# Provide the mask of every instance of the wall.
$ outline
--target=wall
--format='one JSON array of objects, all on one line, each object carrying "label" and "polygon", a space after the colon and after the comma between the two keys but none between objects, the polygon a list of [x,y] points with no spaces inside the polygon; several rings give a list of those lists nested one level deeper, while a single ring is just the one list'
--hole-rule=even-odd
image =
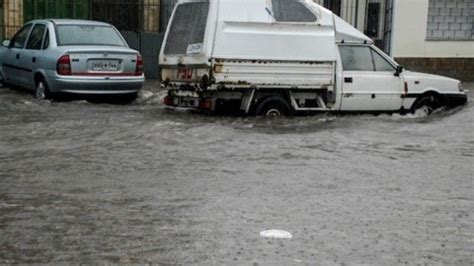
[{"label": "wall", "polygon": [[10,39],[20,28],[23,24],[23,0],[5,0],[3,4],[4,11],[3,26],[3,39]]},{"label": "wall", "polygon": [[[445,38],[442,40],[436,40],[427,38],[428,26],[428,11],[430,7],[429,0],[395,0],[393,36],[392,41],[392,56],[400,63],[404,65],[410,70],[443,75],[467,81],[474,81],[474,75],[472,71],[474,64],[474,40],[452,40]],[[451,3],[458,0],[445,1],[447,3]],[[447,18],[435,18],[438,20]],[[429,24],[433,25],[432,20]],[[463,0],[468,2],[472,0]]]},{"label": "wall", "polygon": [[53,0],[3,0],[3,16],[2,23],[0,23],[1,30],[0,35],[4,39],[9,39],[27,22],[34,19],[49,18],[68,18],[89,19],[90,4],[90,0],[71,0],[67,1]]},{"label": "wall", "polygon": [[44,0],[40,1],[36,0],[23,0],[23,5],[24,23],[34,19],[57,18],[85,19],[90,19],[90,0],[71,0],[67,1],[49,0]]},{"label": "wall", "polygon": [[446,58],[474,58],[474,41],[449,41],[427,40],[428,14],[429,0],[395,0],[395,9],[394,26],[392,44],[394,57],[406,57],[429,58],[437,57]]},{"label": "wall", "polygon": [[146,32],[158,32],[160,29],[160,0],[143,0],[143,22],[142,30]]},{"label": "wall", "polygon": [[445,39],[458,40],[470,40],[474,41],[473,29],[474,1],[470,0],[454,0],[450,1],[442,0],[429,0],[427,39],[434,40],[441,40]]}]

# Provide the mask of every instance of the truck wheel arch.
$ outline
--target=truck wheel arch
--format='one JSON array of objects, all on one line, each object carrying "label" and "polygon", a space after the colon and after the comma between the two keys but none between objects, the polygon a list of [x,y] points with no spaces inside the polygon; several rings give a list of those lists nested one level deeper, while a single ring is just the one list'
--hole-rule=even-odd
[{"label": "truck wheel arch", "polygon": [[45,82],[46,80],[44,75],[42,75],[44,74],[40,72],[36,72],[34,75],[34,83],[36,87],[40,81],[44,81]]},{"label": "truck wheel arch", "polygon": [[446,107],[447,105],[447,100],[445,96],[435,91],[426,91],[417,97],[417,98],[410,108],[410,113],[415,113],[418,108],[422,107],[423,102],[424,102],[429,98],[431,98],[431,102],[433,102],[435,106],[439,104],[439,108]]},{"label": "truck wheel arch", "polygon": [[45,87],[45,99],[49,99],[53,97],[53,93],[51,91],[45,75],[42,72],[38,71],[34,73],[34,88],[33,88],[35,92],[37,91],[39,83],[42,82]]}]

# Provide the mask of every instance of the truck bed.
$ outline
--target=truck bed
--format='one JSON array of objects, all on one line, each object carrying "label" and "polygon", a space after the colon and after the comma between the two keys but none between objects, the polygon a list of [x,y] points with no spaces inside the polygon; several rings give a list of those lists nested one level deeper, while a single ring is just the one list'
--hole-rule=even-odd
[{"label": "truck bed", "polygon": [[269,87],[274,88],[293,88],[304,89],[327,88],[333,86],[334,82],[335,68],[335,62],[307,61],[286,61],[264,60],[243,60],[213,59],[213,76],[215,79],[215,84],[223,84],[229,87],[243,86],[242,87],[251,85],[261,88]]}]

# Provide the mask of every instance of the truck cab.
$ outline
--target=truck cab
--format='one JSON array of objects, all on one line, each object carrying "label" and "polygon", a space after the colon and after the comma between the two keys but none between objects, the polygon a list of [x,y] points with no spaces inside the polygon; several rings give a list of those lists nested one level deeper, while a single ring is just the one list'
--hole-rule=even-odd
[{"label": "truck cab", "polygon": [[163,103],[171,107],[187,107],[213,113],[237,113],[249,115],[275,116],[314,112],[407,112],[422,109],[429,113],[444,106],[456,106],[468,102],[459,81],[449,78],[406,71],[391,58],[374,45],[373,41],[330,11],[308,0],[180,0],[175,7],[165,35],[164,43],[160,52],[160,62],[162,84],[169,92]]}]

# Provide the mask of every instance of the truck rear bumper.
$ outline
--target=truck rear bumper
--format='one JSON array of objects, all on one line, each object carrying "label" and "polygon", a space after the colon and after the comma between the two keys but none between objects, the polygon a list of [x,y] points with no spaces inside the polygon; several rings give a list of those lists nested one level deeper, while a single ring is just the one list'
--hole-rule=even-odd
[{"label": "truck rear bumper", "polygon": [[178,90],[169,90],[167,95],[164,99],[164,104],[169,107],[176,107],[185,108],[204,111],[213,111],[215,106],[214,101],[210,98],[205,98],[201,97],[198,93],[192,91]]},{"label": "truck rear bumper", "polygon": [[175,96],[167,95],[164,99],[164,104],[169,107],[181,107],[185,108],[198,109],[199,105],[199,98],[191,97]]}]

